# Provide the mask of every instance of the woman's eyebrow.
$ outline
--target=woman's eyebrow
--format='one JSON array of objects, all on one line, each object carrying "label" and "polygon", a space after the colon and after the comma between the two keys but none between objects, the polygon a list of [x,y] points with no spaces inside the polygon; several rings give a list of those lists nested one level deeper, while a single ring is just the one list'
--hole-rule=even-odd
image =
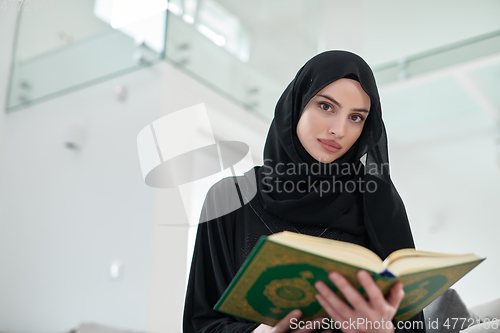
[{"label": "woman's eyebrow", "polygon": [[[342,105],[334,99],[331,97],[326,95],[322,95],[318,94],[318,96],[325,98],[329,100],[335,104],[340,108],[342,108]],[[365,109],[359,109],[353,108],[355,109],[350,109],[353,111],[369,113],[369,111]]]}]

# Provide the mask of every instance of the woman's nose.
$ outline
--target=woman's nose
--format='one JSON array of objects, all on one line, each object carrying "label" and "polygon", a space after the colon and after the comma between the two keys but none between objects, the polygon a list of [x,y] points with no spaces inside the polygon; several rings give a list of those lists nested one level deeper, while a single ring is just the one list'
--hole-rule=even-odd
[{"label": "woman's nose", "polygon": [[334,119],[336,120],[332,122],[329,129],[330,134],[332,134],[336,137],[340,139],[341,138],[345,135],[346,124],[347,122],[346,120],[338,119]]}]

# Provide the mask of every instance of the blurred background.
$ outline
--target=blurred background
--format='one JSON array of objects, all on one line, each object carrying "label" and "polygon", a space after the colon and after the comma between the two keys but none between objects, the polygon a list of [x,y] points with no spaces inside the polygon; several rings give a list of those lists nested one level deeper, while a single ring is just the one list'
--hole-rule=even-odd
[{"label": "blurred background", "polygon": [[307,59],[329,48],[348,50],[361,55],[374,70],[381,95],[383,114],[388,133],[392,178],[405,203],[418,249],[462,253],[473,252],[488,259],[454,286],[469,307],[499,298],[500,258],[498,209],[500,192],[500,2],[493,0],[472,1],[330,0],[140,0],[0,0],[0,228],[0,332],[69,332],[85,321],[145,332],[181,332],[183,302],[194,234],[178,190],[150,188],[144,183],[137,153],[137,133],[149,123],[172,112],[205,102],[216,138],[248,143],[255,165],[262,165],[262,150],[275,105],[282,91]]}]

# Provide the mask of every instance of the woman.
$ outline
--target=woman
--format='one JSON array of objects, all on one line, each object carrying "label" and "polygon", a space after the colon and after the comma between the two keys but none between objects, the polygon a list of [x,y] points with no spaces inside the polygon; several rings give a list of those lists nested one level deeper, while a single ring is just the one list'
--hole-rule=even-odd
[{"label": "woman", "polygon": [[[255,167],[242,176],[225,178],[214,185],[207,195],[200,220],[209,221],[199,225],[188,285],[184,314],[184,332],[263,332],[272,330],[269,326],[250,322],[214,311],[214,306],[260,237],[285,230],[354,243],[370,248],[383,259],[399,248],[413,248],[414,244],[404,205],[390,178],[385,127],[382,120],[379,97],[372,71],[363,59],[352,53],[344,51],[328,51],[313,57],[300,70],[279,99],[265,145],[263,166]],[[395,285],[386,300],[371,278],[360,270],[358,277],[370,298],[365,302],[339,274],[331,273],[330,278],[354,308],[337,298],[325,284],[317,282],[315,286],[319,292],[317,299],[333,320],[346,320],[369,316],[374,320],[392,320],[404,293],[399,283]],[[216,216],[222,204],[233,200],[247,203],[240,208],[220,217],[210,219],[206,216]],[[300,313],[292,312],[275,326],[273,332],[288,332],[292,318],[300,318]],[[416,324],[423,323],[422,311],[412,319]],[[410,331],[422,333],[426,329],[420,327]],[[393,332],[395,329],[384,329],[377,332]],[[310,332],[313,330],[296,330],[293,332]]]}]

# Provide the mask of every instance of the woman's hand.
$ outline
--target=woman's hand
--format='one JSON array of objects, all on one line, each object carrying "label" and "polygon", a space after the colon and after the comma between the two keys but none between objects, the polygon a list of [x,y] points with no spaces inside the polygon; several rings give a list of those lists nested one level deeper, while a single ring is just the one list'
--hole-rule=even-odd
[{"label": "woman's hand", "polygon": [[[342,293],[348,302],[351,304],[352,308],[343,301],[322,281],[316,281],[315,286],[319,293],[316,294],[316,298],[323,308],[332,319],[340,324],[346,323],[341,329],[344,333],[357,332],[387,332],[392,333],[395,331],[392,322],[400,303],[404,297],[404,293],[401,282],[399,280],[392,288],[387,300],[368,272],[361,270],[357,273],[358,280],[368,296],[368,301],[352,286],[346,278],[339,273],[334,271],[329,274],[329,278]],[[354,326],[348,324],[354,322]],[[371,327],[368,322],[372,323]]]},{"label": "woman's hand", "polygon": [[[287,332],[300,333],[306,333],[313,332],[320,326],[322,318],[318,318],[309,322],[311,323],[318,322],[316,328],[309,329],[305,328],[305,324],[303,329],[297,328],[299,329],[291,330],[291,329],[300,326],[297,325],[302,314],[300,310],[297,309],[292,311],[286,316],[277,323],[274,327],[264,324],[260,324],[257,328],[252,331],[252,333],[283,333]],[[333,331],[329,330],[323,333],[332,332]]]}]

